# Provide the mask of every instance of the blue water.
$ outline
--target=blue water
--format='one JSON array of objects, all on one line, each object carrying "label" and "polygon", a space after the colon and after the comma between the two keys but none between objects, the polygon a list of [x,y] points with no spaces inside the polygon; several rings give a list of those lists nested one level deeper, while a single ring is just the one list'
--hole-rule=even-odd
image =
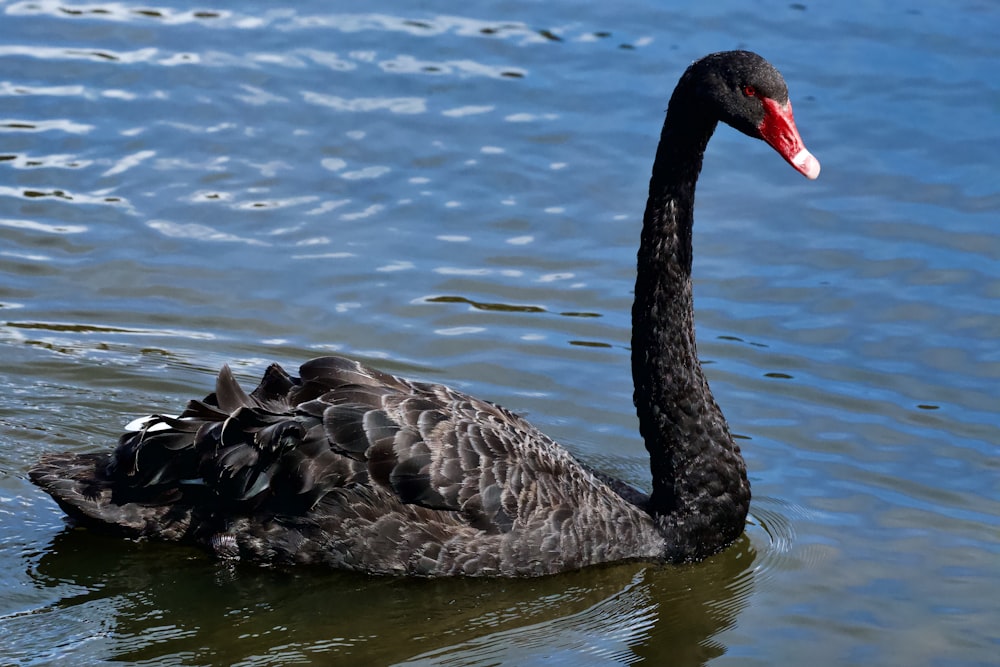
[{"label": "blue water", "polygon": [[[238,10],[177,2],[68,4],[0,1],[0,659],[2,664],[431,664],[993,665],[1000,654],[1000,245],[998,189],[1000,8],[993,3],[743,3],[569,2],[381,3],[377,10],[350,3],[242,4]],[[819,181],[807,182],[765,146],[723,127],[711,143],[699,187],[694,266],[699,346],[715,395],[743,446],[755,495],[746,536],[723,554],[688,568],[627,565],[531,581],[411,581],[227,566],[187,548],[117,541],[68,528],[54,503],[27,481],[27,469],[44,451],[106,449],[133,416],[176,409],[210,390],[217,367],[228,362],[247,385],[272,360],[290,367],[332,350],[411,377],[445,382],[521,412],[587,462],[646,487],[649,473],[631,404],[628,345],[635,252],[652,157],[669,92],[688,62],[708,52],[738,47],[760,51],[784,73],[804,140],[824,165]]]}]

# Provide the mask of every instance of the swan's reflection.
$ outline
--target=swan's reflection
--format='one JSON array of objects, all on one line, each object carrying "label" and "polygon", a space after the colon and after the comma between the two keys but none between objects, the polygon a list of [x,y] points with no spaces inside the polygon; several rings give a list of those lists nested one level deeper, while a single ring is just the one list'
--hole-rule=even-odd
[{"label": "swan's reflection", "polygon": [[78,631],[79,644],[60,648],[67,658],[136,661],[167,661],[173,664],[373,664],[440,665],[554,663],[580,665],[627,664],[644,660],[673,665],[701,665],[725,652],[725,646],[713,637],[734,624],[752,589],[757,558],[753,540],[745,534],[732,548],[697,565],[674,567],[634,564],[597,568],[533,580],[414,580],[365,577],[323,570],[287,570],[229,566],[206,559],[199,551],[171,545],[130,543],[77,530],[59,532],[32,572],[37,583],[51,588],[54,598],[49,608],[35,611],[53,623],[89,623],[95,632]]}]

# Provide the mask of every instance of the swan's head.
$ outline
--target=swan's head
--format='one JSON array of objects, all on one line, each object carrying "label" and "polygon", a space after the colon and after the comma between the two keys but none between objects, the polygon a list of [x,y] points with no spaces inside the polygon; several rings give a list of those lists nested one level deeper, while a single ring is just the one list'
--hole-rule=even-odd
[{"label": "swan's head", "polygon": [[818,178],[820,163],[805,147],[795,124],[786,84],[780,73],[760,55],[746,51],[730,51],[708,55],[691,65],[681,80],[694,88],[694,93],[704,109],[710,107],[721,121],[750,136],[764,140],[798,171],[810,179]]}]

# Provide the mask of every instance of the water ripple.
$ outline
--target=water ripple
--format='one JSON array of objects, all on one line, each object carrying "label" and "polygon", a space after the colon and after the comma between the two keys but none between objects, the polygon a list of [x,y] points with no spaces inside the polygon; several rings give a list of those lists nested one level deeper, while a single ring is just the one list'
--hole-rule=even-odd
[{"label": "water ripple", "polygon": [[[52,234],[79,234],[87,231],[88,227],[83,225],[49,224],[33,220],[24,220],[0,219],[0,226],[16,229],[27,230]],[[2,192],[0,188],[0,194],[7,194]]]},{"label": "water ripple", "polygon": [[75,122],[67,119],[33,120],[0,119],[0,133],[41,132],[58,131],[73,134],[85,134],[90,132],[94,129],[93,125]]},{"label": "water ripple", "polygon": [[339,96],[307,91],[302,91],[304,101],[338,111],[351,112],[369,112],[383,110],[398,114],[415,114],[427,112],[426,101],[421,98],[408,97],[398,98],[346,98]]}]

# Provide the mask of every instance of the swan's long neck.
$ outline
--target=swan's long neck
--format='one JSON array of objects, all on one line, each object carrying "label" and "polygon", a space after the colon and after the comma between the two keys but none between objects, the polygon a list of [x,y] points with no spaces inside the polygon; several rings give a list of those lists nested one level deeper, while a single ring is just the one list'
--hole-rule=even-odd
[{"label": "swan's long neck", "polygon": [[649,508],[667,539],[669,559],[679,561],[705,557],[732,542],[742,532],[750,498],[745,465],[724,418],[713,397],[698,359],[695,338],[691,273],[694,193],[704,151],[717,123],[695,113],[678,113],[672,102],[657,150],[642,231],[633,309],[632,366],[635,387],[634,398],[642,436],[650,456],[653,487]]}]

